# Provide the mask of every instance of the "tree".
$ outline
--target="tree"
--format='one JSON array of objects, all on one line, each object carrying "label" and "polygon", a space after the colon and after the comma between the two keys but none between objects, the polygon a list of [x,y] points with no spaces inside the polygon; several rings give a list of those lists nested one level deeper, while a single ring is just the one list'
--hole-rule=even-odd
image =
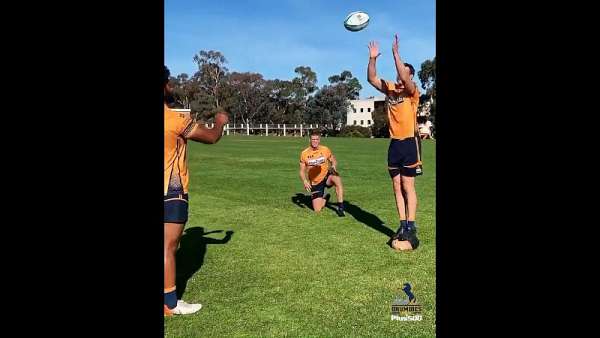
[{"label": "tree", "polygon": [[432,60],[428,60],[424,61],[421,65],[421,70],[419,70],[418,75],[422,85],[422,88],[426,90],[425,94],[421,96],[420,105],[419,110],[424,110],[422,109],[428,110],[428,115],[435,119],[435,114],[436,82],[436,59],[435,56]]},{"label": "tree", "polygon": [[293,84],[298,86],[298,88],[302,90],[302,96],[307,96],[311,94],[319,88],[316,86],[317,78],[316,73],[312,71],[311,67],[304,66],[300,66],[295,68],[294,72],[299,75],[292,80]]},{"label": "tree", "polygon": [[186,109],[190,109],[190,105],[198,91],[198,88],[188,76],[185,72],[181,74],[177,75],[177,77],[171,77],[170,82],[173,84],[174,88],[173,94],[176,101],[176,105]]},{"label": "tree", "polygon": [[422,84],[422,88],[426,90],[426,94],[430,97],[435,97],[436,70],[436,64],[435,66],[436,59],[434,56],[433,60],[426,60],[421,64],[421,68],[418,72],[418,77]]},{"label": "tree", "polygon": [[351,103],[345,95],[345,89],[338,85],[326,85],[317,92],[310,100],[308,106],[308,111],[305,116],[306,122],[324,124],[330,124],[334,125],[334,128],[339,128],[346,123],[347,112]]},{"label": "tree", "polygon": [[269,95],[269,100],[267,105],[265,118],[272,123],[299,123],[303,122],[301,114],[302,108],[300,100],[297,97],[297,91],[298,87],[291,81],[275,79],[269,81],[267,86]]},{"label": "tree", "polygon": [[255,73],[241,73],[233,72],[227,76],[224,87],[223,92],[227,94],[226,110],[232,115],[235,124],[238,117],[243,123],[248,124],[256,117],[260,117],[263,106],[267,103],[268,97],[265,90],[266,82],[261,74]]},{"label": "tree", "polygon": [[332,84],[339,84],[341,89],[345,91],[344,95],[348,97],[349,100],[354,100],[359,98],[359,93],[362,88],[357,78],[354,78],[351,72],[346,70],[339,75],[334,75],[328,78],[329,82]]},{"label": "tree", "polygon": [[349,100],[358,98],[359,92],[362,88],[358,80],[352,76],[351,71],[343,71],[341,74],[332,76],[328,78],[330,84],[322,87],[310,100],[306,117],[307,122],[325,124],[333,124],[336,129],[346,124],[347,114],[350,104]]},{"label": "tree", "polygon": [[344,126],[340,131],[338,135],[338,136],[343,137],[361,137],[359,138],[371,137],[372,133],[371,129],[366,127],[354,125],[349,125],[351,126]]},{"label": "tree", "polygon": [[308,108],[308,102],[310,97],[318,88],[316,84],[317,80],[317,76],[315,72],[313,72],[311,68],[307,66],[299,66],[294,70],[297,75],[290,83],[293,96],[289,103],[288,115],[292,115],[287,118],[297,123],[302,123]]},{"label": "tree", "polygon": [[205,97],[200,101],[204,101],[208,100],[215,110],[220,108],[220,101],[221,99],[219,91],[223,84],[223,78],[227,75],[228,69],[224,66],[227,62],[226,58],[218,51],[206,51],[202,50],[193,57],[193,61],[198,65],[199,71],[194,75],[199,87]]},{"label": "tree", "polygon": [[372,136],[379,138],[388,138],[389,136],[388,119],[386,110],[384,105],[376,105],[374,110],[372,114],[373,120],[373,125],[371,126],[372,130]]}]

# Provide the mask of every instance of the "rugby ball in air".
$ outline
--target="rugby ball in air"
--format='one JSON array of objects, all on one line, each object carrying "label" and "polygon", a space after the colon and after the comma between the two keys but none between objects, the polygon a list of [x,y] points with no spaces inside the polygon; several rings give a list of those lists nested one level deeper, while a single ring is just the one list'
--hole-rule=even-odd
[{"label": "rugby ball in air", "polygon": [[360,11],[356,11],[349,14],[344,21],[344,25],[347,30],[355,32],[364,29],[368,24],[370,19],[368,14]]}]

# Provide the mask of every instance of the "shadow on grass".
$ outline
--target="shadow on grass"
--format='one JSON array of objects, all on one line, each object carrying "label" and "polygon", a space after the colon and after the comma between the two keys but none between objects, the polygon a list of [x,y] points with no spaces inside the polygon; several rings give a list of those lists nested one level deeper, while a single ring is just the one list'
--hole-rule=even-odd
[{"label": "shadow on grass", "polygon": [[204,258],[207,250],[207,245],[212,244],[225,244],[229,242],[234,232],[228,230],[222,240],[203,236],[214,233],[222,233],[224,230],[219,230],[204,232],[204,227],[193,227],[185,230],[180,242],[179,248],[176,254],[176,287],[178,299],[184,294],[188,281],[194,274],[200,270],[204,262]]},{"label": "shadow on grass", "polygon": [[[359,206],[347,200],[344,203],[344,209],[347,215],[351,216],[358,221],[369,227],[378,231],[390,239],[395,233],[395,231],[387,227],[379,217],[363,209]],[[302,208],[307,208],[312,210],[312,202],[310,196],[300,193],[296,193],[296,195],[291,198],[293,203]],[[325,207],[335,211],[337,210],[334,203],[327,202]]]},{"label": "shadow on grass", "polygon": [[296,193],[296,195],[291,197],[291,201],[295,204],[302,208],[307,208],[313,210],[312,205],[312,201],[311,197],[301,193]]},{"label": "shadow on grass", "polygon": [[[296,195],[291,197],[291,201],[295,204],[302,208],[307,208],[311,210],[314,210],[312,204],[312,197],[301,193],[296,193]],[[335,203],[331,203],[328,201],[332,198],[330,194],[326,194],[326,203],[325,207],[326,207],[334,211],[338,210],[336,209],[331,206]]]},{"label": "shadow on grass", "polygon": [[346,213],[350,215],[360,222],[380,232],[386,236],[390,237],[394,235],[395,231],[387,227],[381,219],[377,216],[359,207],[359,206],[348,201],[344,201]]}]

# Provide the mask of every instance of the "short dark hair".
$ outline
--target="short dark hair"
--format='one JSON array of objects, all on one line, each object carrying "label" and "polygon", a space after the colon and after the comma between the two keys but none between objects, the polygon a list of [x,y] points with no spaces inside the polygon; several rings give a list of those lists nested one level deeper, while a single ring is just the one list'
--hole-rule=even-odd
[{"label": "short dark hair", "polygon": [[408,63],[404,63],[404,65],[410,69],[410,74],[414,76],[415,72],[415,71],[414,67],[410,64]]},{"label": "short dark hair", "polygon": [[166,65],[164,65],[163,76],[163,86],[166,85],[169,81],[170,76],[170,72]]},{"label": "short dark hair", "polygon": [[310,133],[311,138],[313,136],[319,136],[320,138],[321,134],[321,131],[318,129],[313,129]]}]

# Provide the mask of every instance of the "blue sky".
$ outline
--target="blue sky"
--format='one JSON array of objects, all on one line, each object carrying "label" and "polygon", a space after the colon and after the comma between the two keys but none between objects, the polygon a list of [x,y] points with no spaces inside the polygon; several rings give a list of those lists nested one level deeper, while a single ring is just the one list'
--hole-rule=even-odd
[{"label": "blue sky", "polygon": [[[435,56],[435,0],[260,0],[238,1],[165,0],[165,62],[173,75],[184,73],[193,74],[198,70],[192,59],[201,50],[218,50],[227,58],[229,71],[261,73],[266,79],[290,80],[295,76],[294,69],[298,66],[310,66],[317,74],[319,87],[328,83],[327,78],[348,69],[358,79],[363,87],[360,94],[361,98],[380,94],[367,82],[366,73],[368,58],[368,41],[375,40],[379,42],[382,55],[378,58],[377,71],[380,78],[395,79],[395,71],[391,50],[394,32],[398,34],[400,43],[400,55],[404,61],[413,64],[418,72],[422,62]],[[370,15],[370,26],[359,32],[348,32],[343,26],[343,21],[348,13],[361,10]]]}]

